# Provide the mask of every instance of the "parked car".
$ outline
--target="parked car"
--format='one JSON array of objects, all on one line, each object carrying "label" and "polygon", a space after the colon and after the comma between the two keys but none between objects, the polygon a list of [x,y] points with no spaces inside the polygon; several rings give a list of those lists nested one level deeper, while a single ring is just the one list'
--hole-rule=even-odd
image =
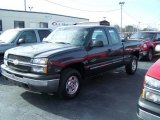
[{"label": "parked car", "polygon": [[133,74],[136,72],[138,63],[137,62],[141,51],[140,47],[142,42],[136,41],[130,41],[122,43],[122,42],[117,31],[114,27],[100,26],[79,26],[75,25],[75,26],[62,27],[58,28],[54,31],[47,37],[43,43],[36,44],[27,46],[27,45],[22,46],[10,49],[5,52],[4,59],[4,63],[5,64],[1,65],[2,71],[2,75],[6,78],[23,87],[29,90],[49,93],[56,92],[60,97],[65,98],[72,98],[76,96],[79,92],[81,84],[81,81],[90,76],[94,76],[99,73],[105,72],[107,70],[113,69],[118,67],[125,66],[126,72],[129,74]]},{"label": "parked car", "polygon": [[35,43],[40,42],[52,32],[52,30],[47,28],[21,28],[19,29],[10,29],[3,32],[0,36],[0,64],[4,62],[3,61],[4,52],[9,49],[23,44]]},{"label": "parked car", "polygon": [[156,53],[155,50],[155,46],[158,44],[160,44],[160,32],[156,31],[140,31],[142,32],[137,32],[132,35],[131,34],[130,40],[136,40],[143,41],[143,58],[144,58],[149,61],[150,61],[152,60],[155,53]]},{"label": "parked car", "polygon": [[[160,73],[160,59],[159,59],[150,67],[145,76],[143,84],[142,93],[139,99],[138,104],[137,114],[139,117],[140,118],[144,120],[160,120]],[[160,45],[157,45],[156,47],[156,51],[160,52]]]}]

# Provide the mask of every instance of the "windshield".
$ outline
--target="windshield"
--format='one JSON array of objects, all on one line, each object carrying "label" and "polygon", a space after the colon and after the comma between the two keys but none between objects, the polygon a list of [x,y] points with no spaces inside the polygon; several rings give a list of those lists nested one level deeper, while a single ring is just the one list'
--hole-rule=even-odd
[{"label": "windshield", "polygon": [[130,39],[147,39],[151,40],[154,39],[154,33],[144,32],[138,32],[136,33],[132,35],[131,35]]},{"label": "windshield", "polygon": [[9,43],[13,42],[19,32],[18,30],[7,30],[1,34],[0,37],[0,42]]},{"label": "windshield", "polygon": [[84,43],[86,40],[86,38],[89,32],[89,29],[84,28],[66,27],[60,27],[62,28],[58,28],[54,31],[43,41],[48,42],[63,44],[69,44],[73,45],[80,46],[84,45]]}]

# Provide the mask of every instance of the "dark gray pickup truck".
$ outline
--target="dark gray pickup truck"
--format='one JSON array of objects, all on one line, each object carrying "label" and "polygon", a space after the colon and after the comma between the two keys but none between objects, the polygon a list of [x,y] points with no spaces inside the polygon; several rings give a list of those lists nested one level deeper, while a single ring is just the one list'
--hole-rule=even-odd
[{"label": "dark gray pickup truck", "polygon": [[137,64],[138,59],[141,55],[141,42],[137,41],[129,41],[123,42],[121,41],[117,31],[114,27],[105,26],[101,25],[97,26],[79,26],[75,26],[61,27],[52,32],[45,40],[44,42],[32,45],[25,45],[11,49],[6,51],[4,57],[4,63],[1,67],[2,71],[2,75],[6,78],[12,81],[16,84],[29,90],[34,91],[50,93],[56,92],[60,97],[65,98],[72,98],[76,96],[79,92],[82,80],[85,80],[86,77],[95,76],[96,74],[104,72],[118,67],[125,66],[126,72],[129,74],[133,74],[136,72],[138,63]]}]

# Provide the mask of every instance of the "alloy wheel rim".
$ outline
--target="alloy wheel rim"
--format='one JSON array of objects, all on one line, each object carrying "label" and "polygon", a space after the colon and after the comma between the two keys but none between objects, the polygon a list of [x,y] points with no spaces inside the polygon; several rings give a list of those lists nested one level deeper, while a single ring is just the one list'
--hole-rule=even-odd
[{"label": "alloy wheel rim", "polygon": [[70,76],[67,81],[66,86],[66,92],[71,95],[75,94],[77,91],[79,86],[78,77],[76,76]]},{"label": "alloy wheel rim", "polygon": [[136,70],[136,66],[137,66],[136,60],[133,60],[132,63],[132,70],[135,71]]}]

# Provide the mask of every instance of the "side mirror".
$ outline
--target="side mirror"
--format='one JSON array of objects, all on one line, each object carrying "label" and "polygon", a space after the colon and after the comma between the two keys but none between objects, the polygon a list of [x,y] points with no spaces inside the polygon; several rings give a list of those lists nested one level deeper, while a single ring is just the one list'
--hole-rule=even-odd
[{"label": "side mirror", "polygon": [[160,52],[160,45],[158,45],[160,44],[156,45],[155,50],[156,52]]},{"label": "side mirror", "polygon": [[25,43],[25,40],[22,38],[20,38],[17,42],[18,45]]},{"label": "side mirror", "polygon": [[126,42],[127,39],[124,38],[120,40],[123,42]]},{"label": "side mirror", "polygon": [[103,41],[93,41],[91,47],[103,47],[104,46]]}]

